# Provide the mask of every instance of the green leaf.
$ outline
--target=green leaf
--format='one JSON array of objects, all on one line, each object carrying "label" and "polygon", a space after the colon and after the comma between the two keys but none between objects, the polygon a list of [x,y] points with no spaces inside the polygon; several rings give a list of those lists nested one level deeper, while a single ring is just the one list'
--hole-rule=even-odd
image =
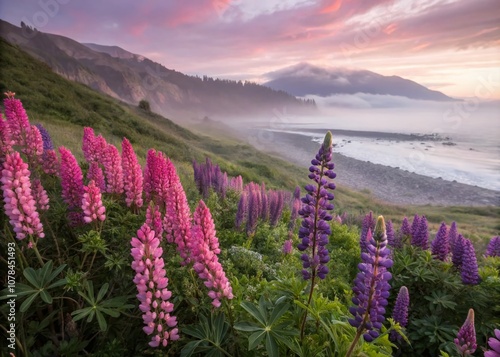
[{"label": "green leaf", "polygon": [[25,269],[24,268],[23,274],[28,281],[32,285],[36,288],[40,289],[42,287],[38,279],[36,271],[33,268],[29,267]]},{"label": "green leaf", "polygon": [[248,349],[249,351],[252,350],[258,346],[262,341],[266,335],[265,329],[260,331],[256,332],[251,335],[250,336],[248,340],[249,340],[249,345]]},{"label": "green leaf", "polygon": [[52,267],[53,265],[52,260],[49,260],[49,261],[45,263],[41,270],[39,270],[40,277],[40,283],[41,287],[45,286],[49,281],[48,278],[50,275],[51,270],[52,272]]},{"label": "green leaf", "polygon": [[261,324],[265,326],[266,324],[265,318],[261,313],[252,303],[245,301],[241,303],[241,306],[251,315],[261,323]]},{"label": "green leaf", "polygon": [[53,300],[51,295],[44,289],[40,291],[40,296],[43,301],[48,304],[51,304]]},{"label": "green leaf", "polygon": [[[199,340],[200,341],[192,341],[186,344],[184,348],[181,351],[181,357],[189,357],[194,353],[197,348],[203,341]],[[184,328],[183,331],[184,332],[185,332]]]},{"label": "green leaf", "polygon": [[63,279],[61,279],[50,285],[46,288],[47,290],[50,289],[64,285],[67,283],[67,279],[65,278]]},{"label": "green leaf", "polygon": [[98,310],[96,310],[96,315],[99,326],[102,332],[105,332],[107,328],[107,324],[105,319],[101,312]]},{"label": "green leaf", "polygon": [[99,291],[98,295],[97,296],[96,302],[97,302],[101,301],[104,296],[108,290],[109,285],[110,284],[107,283],[103,284]]},{"label": "green leaf", "polygon": [[287,303],[285,303],[280,306],[281,305],[276,305],[276,306],[272,312],[271,316],[269,320],[269,325],[273,325],[289,308],[291,306]]},{"label": "green leaf", "polygon": [[205,335],[202,333],[197,329],[193,327],[186,327],[182,329],[182,331],[183,333],[197,338],[201,340],[205,339]]},{"label": "green leaf", "polygon": [[73,321],[77,321],[87,316],[93,310],[91,307],[87,307],[87,308],[75,310],[71,314],[73,317]]},{"label": "green leaf", "polygon": [[262,330],[262,328],[254,324],[246,322],[242,322],[240,323],[236,323],[234,326],[234,328],[241,331],[252,332],[260,330]]},{"label": "green leaf", "polygon": [[21,312],[26,312],[33,302],[37,297],[39,294],[39,292],[36,293],[31,295],[27,297],[25,301],[21,304],[20,309]]},{"label": "green leaf", "polygon": [[276,342],[276,341],[271,334],[267,334],[266,339],[266,350],[269,356],[272,357],[279,357],[279,348]]}]

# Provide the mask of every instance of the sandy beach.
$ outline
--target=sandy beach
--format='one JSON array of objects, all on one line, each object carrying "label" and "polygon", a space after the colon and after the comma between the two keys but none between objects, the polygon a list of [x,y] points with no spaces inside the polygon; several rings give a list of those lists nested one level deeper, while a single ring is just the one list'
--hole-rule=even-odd
[{"label": "sandy beach", "polygon": [[[500,192],[479,187],[421,175],[398,169],[355,159],[336,153],[334,148],[334,158],[336,177],[335,181],[337,185],[351,188],[358,191],[367,190],[375,197],[384,201],[396,204],[457,206],[500,206]],[[264,149],[270,153],[301,166],[308,167],[313,156],[319,148],[319,144],[311,141],[306,137],[301,135],[281,132],[273,132],[272,145],[266,145]]]}]

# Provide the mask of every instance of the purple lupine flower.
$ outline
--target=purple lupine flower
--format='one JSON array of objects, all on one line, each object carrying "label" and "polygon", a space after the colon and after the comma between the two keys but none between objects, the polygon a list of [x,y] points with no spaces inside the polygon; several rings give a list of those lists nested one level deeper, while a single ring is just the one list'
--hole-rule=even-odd
[{"label": "purple lupine flower", "polygon": [[486,257],[500,257],[500,236],[494,236],[496,237],[492,237],[487,247],[486,253]]},{"label": "purple lupine flower", "polygon": [[500,357],[500,329],[495,329],[494,331],[495,337],[490,337],[488,340],[488,344],[491,349],[484,352],[484,357]]},{"label": "purple lupine flower", "polygon": [[418,228],[412,238],[411,244],[424,250],[428,249],[428,235],[429,237],[428,229],[428,223],[426,218],[424,215],[419,219],[419,223]]},{"label": "purple lupine flower", "polygon": [[298,234],[301,241],[298,245],[298,249],[304,253],[301,257],[303,264],[302,276],[306,280],[312,278],[313,285],[316,276],[323,280],[329,271],[326,264],[329,260],[329,255],[326,247],[331,230],[328,221],[333,220],[331,215],[328,211],[334,210],[334,205],[328,201],[334,200],[334,194],[327,191],[335,189],[335,184],[332,182],[328,182],[327,178],[334,179],[337,175],[333,172],[334,166],[332,159],[332,134],[328,131],[316,157],[311,162],[309,178],[315,181],[315,185],[311,184],[305,185],[306,196],[302,198],[303,206],[298,212],[303,218],[302,225]]},{"label": "purple lupine flower", "polygon": [[415,213],[411,226],[411,231],[412,241],[417,234],[419,229],[420,223],[420,218],[417,213],[416,215]]},{"label": "purple lupine flower", "polygon": [[53,150],[54,148],[54,146],[50,135],[46,129],[44,128],[42,124],[35,124],[35,125],[38,129],[41,135],[43,143],[43,150]]},{"label": "purple lupine flower", "polygon": [[283,254],[287,255],[292,253],[293,249],[293,239],[287,239],[289,240],[285,240],[282,250]]},{"label": "purple lupine flower", "polygon": [[284,192],[282,191],[278,191],[273,193],[274,207],[272,211],[270,213],[270,225],[274,227],[275,226],[276,226],[282,214],[284,206]]},{"label": "purple lupine flower", "polygon": [[248,193],[244,190],[241,194],[237,210],[235,223],[235,227],[239,229],[242,225],[246,216],[248,204]]},{"label": "purple lupine flower", "polygon": [[455,221],[451,223],[450,228],[448,234],[448,239],[450,246],[450,251],[453,252],[454,246],[456,242],[458,237],[458,234],[457,225]]},{"label": "purple lupine flower", "polygon": [[[395,322],[399,323],[401,327],[406,327],[408,323],[408,314],[410,299],[408,290],[406,286],[402,286],[399,291],[395,304],[393,311],[392,317]],[[395,331],[391,331],[390,337],[393,341],[401,339],[401,336]]]},{"label": "purple lupine flower", "polygon": [[264,221],[265,221],[269,220],[270,214],[270,206],[271,196],[273,195],[274,191],[266,191],[266,187],[264,181],[261,185],[261,209],[260,218]]},{"label": "purple lupine flower", "polygon": [[411,235],[411,227],[409,223],[408,218],[405,216],[403,219],[400,229],[400,231],[403,236],[407,236],[410,237]]},{"label": "purple lupine flower", "polygon": [[247,219],[246,230],[248,235],[255,233],[255,231],[260,213],[261,203],[260,190],[251,188],[248,194],[248,202]]},{"label": "purple lupine flower", "polygon": [[478,272],[478,268],[477,261],[474,248],[470,240],[466,239],[463,247],[463,251],[461,272],[462,283],[470,285],[475,285],[479,283],[480,278]]},{"label": "purple lupine flower", "polygon": [[458,337],[453,340],[459,352],[462,357],[468,356],[473,354],[477,348],[475,327],[474,324],[474,309],[470,308],[467,317],[464,323],[460,329],[457,336]]},{"label": "purple lupine flower", "polygon": [[360,271],[355,278],[353,288],[354,296],[351,301],[355,304],[348,309],[355,318],[348,321],[352,326],[357,328],[357,337],[362,334],[366,342],[370,342],[379,336],[379,331],[385,318],[385,307],[388,304],[387,299],[389,295],[390,286],[388,282],[393,276],[386,270],[394,264],[390,257],[391,252],[387,247],[387,239],[384,220],[382,216],[379,216],[375,230],[375,234],[371,237],[371,230],[368,231],[368,239],[367,252],[361,253],[362,262],[358,266]]},{"label": "purple lupine flower", "polygon": [[296,220],[298,216],[298,212],[301,206],[300,193],[301,193],[300,188],[300,186],[296,186],[293,196],[291,207],[291,212],[289,226],[289,231],[294,231],[295,227]]},{"label": "purple lupine flower", "polygon": [[395,233],[393,228],[393,224],[391,220],[387,220],[386,223],[386,232],[388,244],[389,245],[392,247],[395,247],[396,245],[396,240]]},{"label": "purple lupine flower", "polygon": [[376,221],[374,217],[373,218],[373,213],[371,210],[364,218],[362,223],[362,227],[359,244],[360,243],[361,252],[366,252],[367,246],[367,235],[369,229],[373,233],[375,227]]},{"label": "purple lupine flower", "polygon": [[452,252],[451,250],[452,256],[452,262],[455,267],[460,269],[462,265],[463,249],[464,249],[465,239],[461,234],[458,234],[458,236],[456,240],[455,239],[455,243],[452,247]]},{"label": "purple lupine flower", "polygon": [[434,240],[432,241],[431,246],[431,251],[433,256],[437,259],[444,261],[449,253],[450,249],[448,238],[448,234],[447,229],[445,222],[442,222]]}]

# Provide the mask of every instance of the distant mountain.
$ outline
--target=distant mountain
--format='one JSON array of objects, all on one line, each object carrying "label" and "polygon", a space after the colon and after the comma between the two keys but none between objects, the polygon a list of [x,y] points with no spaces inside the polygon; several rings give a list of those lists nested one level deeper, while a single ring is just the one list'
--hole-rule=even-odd
[{"label": "distant mountain", "polygon": [[315,66],[308,63],[299,63],[299,64],[272,72],[264,75],[271,80],[263,84],[273,89],[285,91],[294,95],[302,97],[308,95],[314,95],[325,97],[337,94],[350,94],[363,93],[385,95],[401,96],[413,99],[439,101],[453,101],[454,99],[438,91],[431,90],[413,81],[396,76],[385,76],[366,70],[350,70],[338,68],[328,69]]},{"label": "distant mountain", "polygon": [[285,92],[249,82],[191,76],[169,69],[142,56],[131,53],[117,46],[105,46],[93,44],[83,44],[63,36],[43,33],[22,23],[20,28],[7,22],[0,20],[0,35],[9,42],[16,45],[36,58],[46,63],[57,73],[69,79],[85,84],[94,89],[134,105],[144,99],[150,102],[152,110],[165,115],[175,116],[182,114],[186,116],[225,116],[267,114],[271,115],[275,109],[285,107],[288,112],[294,113],[309,112],[316,109],[315,104],[312,100],[303,100]]}]

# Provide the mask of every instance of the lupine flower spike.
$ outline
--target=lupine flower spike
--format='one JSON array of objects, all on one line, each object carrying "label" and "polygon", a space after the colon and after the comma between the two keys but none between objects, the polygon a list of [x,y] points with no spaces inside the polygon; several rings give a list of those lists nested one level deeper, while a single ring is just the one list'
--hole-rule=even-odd
[{"label": "lupine flower spike", "polygon": [[327,181],[327,178],[334,179],[337,175],[333,172],[334,164],[332,161],[332,134],[328,132],[318,153],[311,163],[309,178],[316,183],[305,186],[306,196],[302,199],[303,205],[298,214],[303,217],[302,225],[299,230],[299,237],[301,241],[298,245],[298,249],[304,253],[301,257],[303,264],[302,276],[305,280],[312,279],[314,286],[314,280],[317,275],[320,279],[324,279],[329,270],[326,265],[329,260],[329,255],[326,247],[330,233],[330,227],[328,222],[332,220],[332,216],[328,211],[333,210],[334,205],[328,201],[334,200],[334,194],[328,191],[335,189],[335,183]]},{"label": "lupine flower spike", "polygon": [[149,343],[150,347],[167,346],[169,340],[173,341],[179,339],[176,317],[171,315],[174,309],[174,305],[169,301],[172,295],[171,291],[168,290],[168,280],[164,266],[164,262],[162,257],[163,249],[159,246],[160,242],[148,225],[144,224],[137,232],[137,238],[133,237],[131,241],[132,248],[131,254],[134,259],[132,266],[136,273],[133,281],[137,286],[138,293],[137,296],[140,302],[139,308],[143,313],[142,317],[145,325],[143,329],[147,335],[153,335]]},{"label": "lupine flower spike", "polygon": [[360,271],[355,279],[353,288],[354,296],[351,301],[355,304],[348,310],[353,314],[354,318],[349,320],[350,325],[357,328],[357,333],[346,356],[350,356],[362,334],[365,341],[370,342],[379,336],[379,331],[384,320],[385,308],[389,294],[390,286],[388,282],[393,276],[386,270],[394,264],[390,257],[390,251],[387,247],[387,240],[385,228],[385,223],[383,217],[379,215],[373,237],[369,237],[367,249],[367,252],[361,254],[362,262],[358,266]]},{"label": "lupine flower spike", "polygon": [[500,257],[500,236],[494,236],[496,237],[492,237],[487,247],[486,253],[486,257]]},{"label": "lupine flower spike", "polygon": [[36,208],[36,203],[31,190],[30,172],[27,164],[23,162],[22,158],[18,152],[7,154],[3,166],[1,173],[0,180],[3,196],[5,212],[9,219],[18,240],[21,240],[30,235],[43,238],[44,236],[42,223],[40,221],[39,214]]},{"label": "lupine flower spike", "polygon": [[474,310],[470,308],[468,313],[467,318],[458,333],[457,338],[454,339],[455,344],[459,352],[461,357],[469,356],[473,354],[477,348],[475,327],[474,324]]},{"label": "lupine flower spike", "polygon": [[143,201],[142,197],[143,189],[143,179],[142,170],[132,146],[128,139],[124,138],[122,142],[122,154],[123,176],[123,180],[127,207],[131,207],[133,205],[138,208],[143,206]]},{"label": "lupine flower spike", "polygon": [[95,181],[91,180],[88,186],[84,186],[84,192],[82,200],[83,219],[85,223],[90,223],[94,221],[104,221],[106,217],[105,212],[106,210],[102,202],[102,195],[100,189],[96,186]]},{"label": "lupine flower spike", "polygon": [[479,283],[480,278],[478,272],[478,266],[474,248],[470,240],[466,239],[464,243],[463,248],[462,265],[461,269],[461,273],[462,283],[470,285],[475,285]]},{"label": "lupine flower spike", "polygon": [[433,256],[437,259],[444,261],[449,254],[450,248],[448,238],[448,234],[446,224],[442,222],[434,240],[432,241],[431,246],[431,251]]},{"label": "lupine flower spike", "polygon": [[[399,323],[401,327],[406,327],[408,323],[408,314],[410,299],[408,290],[406,286],[402,286],[397,296],[392,316],[395,322]],[[391,331],[390,338],[394,341],[399,339],[402,337],[395,331]]]},{"label": "lupine flower spike", "polygon": [[20,100],[15,98],[14,99],[15,93],[9,91],[4,94],[8,97],[4,99],[5,114],[11,137],[15,144],[22,146],[25,146],[26,134],[30,129],[30,125],[28,117],[26,112]]},{"label": "lupine flower spike", "polygon": [[488,344],[491,349],[486,351],[485,350],[484,357],[500,357],[500,329],[495,329],[494,332],[495,336],[488,339]]}]

